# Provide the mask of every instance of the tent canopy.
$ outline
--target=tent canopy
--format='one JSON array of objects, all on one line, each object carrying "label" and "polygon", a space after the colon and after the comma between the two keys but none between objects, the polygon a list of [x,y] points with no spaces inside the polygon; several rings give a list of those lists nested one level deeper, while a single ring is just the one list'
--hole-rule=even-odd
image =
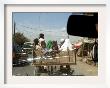
[{"label": "tent canopy", "polygon": [[63,51],[67,51],[69,48],[69,50],[73,50],[72,47],[72,45],[69,39],[65,39],[65,41],[61,47],[60,50]]}]

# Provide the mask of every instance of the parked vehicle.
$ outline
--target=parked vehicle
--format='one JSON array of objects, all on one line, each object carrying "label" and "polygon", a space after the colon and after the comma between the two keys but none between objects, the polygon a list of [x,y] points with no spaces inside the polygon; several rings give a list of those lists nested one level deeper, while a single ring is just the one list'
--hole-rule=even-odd
[{"label": "parked vehicle", "polygon": [[33,43],[31,42],[25,42],[23,46],[24,53],[25,52],[28,54],[32,54],[33,47]]},{"label": "parked vehicle", "polygon": [[27,57],[28,57],[27,53],[24,52],[22,48],[23,47],[18,46],[20,45],[14,44],[13,45],[13,51],[14,55],[13,60],[13,66],[23,66],[28,65]]}]

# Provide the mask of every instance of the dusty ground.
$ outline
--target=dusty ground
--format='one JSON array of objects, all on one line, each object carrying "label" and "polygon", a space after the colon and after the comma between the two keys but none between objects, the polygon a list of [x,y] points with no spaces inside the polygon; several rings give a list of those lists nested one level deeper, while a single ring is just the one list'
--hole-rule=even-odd
[{"label": "dusty ground", "polygon": [[[97,76],[98,74],[98,66],[90,65],[80,60],[83,59],[81,57],[77,57],[77,64],[75,65],[71,65],[71,69],[76,71],[72,74],[77,75],[92,76]],[[34,73],[35,67],[31,65],[23,67],[13,67],[12,70],[13,71],[12,74],[14,75],[27,76],[25,75],[34,76],[35,72]],[[57,55],[57,59],[52,60],[54,61],[57,62],[55,61],[60,62],[69,62],[69,57],[65,54],[67,56],[61,55],[62,58],[58,58],[58,57]],[[70,62],[74,62],[75,61],[74,57],[74,53],[72,57],[71,55]],[[58,68],[56,68],[58,71],[59,67],[60,66],[55,66]],[[48,75],[46,74],[41,74],[46,76]]]}]

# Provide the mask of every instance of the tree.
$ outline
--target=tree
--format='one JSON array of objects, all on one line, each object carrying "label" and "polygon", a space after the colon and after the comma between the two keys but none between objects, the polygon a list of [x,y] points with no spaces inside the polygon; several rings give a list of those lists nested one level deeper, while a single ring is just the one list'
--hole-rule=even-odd
[{"label": "tree", "polygon": [[13,41],[17,44],[21,46],[26,42],[27,42],[31,41],[26,37],[22,34],[24,33],[21,33],[17,32],[17,34],[16,32],[14,36],[13,34]]}]

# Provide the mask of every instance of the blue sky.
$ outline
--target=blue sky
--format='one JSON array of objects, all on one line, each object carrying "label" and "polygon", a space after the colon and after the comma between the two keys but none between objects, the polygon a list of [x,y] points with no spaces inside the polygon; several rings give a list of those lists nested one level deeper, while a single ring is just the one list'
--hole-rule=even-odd
[{"label": "blue sky", "polygon": [[[16,23],[16,32],[20,32],[22,33],[32,41],[37,37],[38,37],[39,33],[44,33],[45,35],[45,39],[46,41],[51,40],[55,40],[59,41],[61,38],[65,38],[63,39],[67,38],[66,27],[68,19],[68,17],[73,13],[54,13],[56,12],[52,13],[48,13],[44,12],[43,13],[35,12],[32,13],[28,12],[25,13],[21,12],[20,13],[16,12],[18,13],[13,13],[13,21],[17,22]],[[70,37],[72,42],[76,41],[79,38],[77,37]]]}]

